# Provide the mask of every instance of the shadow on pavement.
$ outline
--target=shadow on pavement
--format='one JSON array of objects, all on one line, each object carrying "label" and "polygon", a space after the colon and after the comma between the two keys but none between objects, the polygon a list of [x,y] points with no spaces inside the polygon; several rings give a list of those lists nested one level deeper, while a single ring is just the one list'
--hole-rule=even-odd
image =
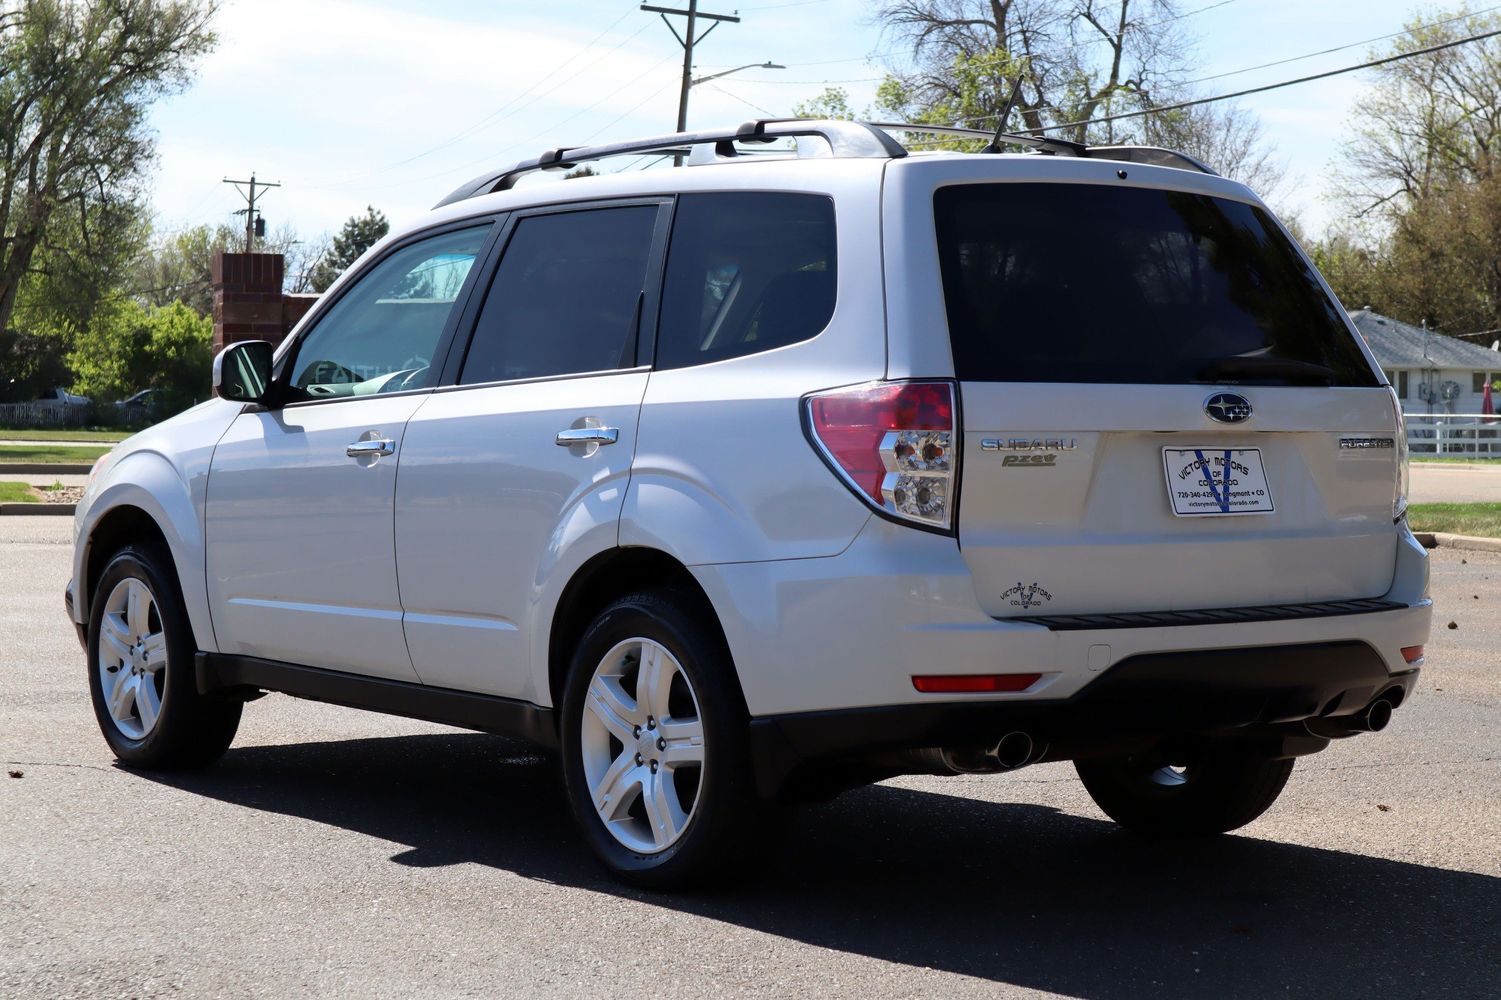
[{"label": "shadow on pavement", "polygon": [[572,826],[554,764],[517,742],[481,735],[445,734],[234,749],[211,771],[147,776],[216,800],[303,818],[410,846],[391,860],[420,868],[472,862],[687,912],[826,948],[1085,998],[1329,996],[1445,997],[1494,996],[1501,990],[1501,879],[1352,854],[1236,837],[1162,845],[1131,838],[1109,824],[1034,805],[998,803],[883,786],[852,792],[828,805],[790,813],[782,841],[748,885],[711,894],[647,895],[623,888],[603,875]]}]

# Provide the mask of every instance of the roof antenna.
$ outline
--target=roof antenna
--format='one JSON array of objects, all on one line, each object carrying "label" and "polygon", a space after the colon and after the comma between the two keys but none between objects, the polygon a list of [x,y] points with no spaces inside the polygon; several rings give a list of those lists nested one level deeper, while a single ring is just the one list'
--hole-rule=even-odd
[{"label": "roof antenna", "polygon": [[1002,149],[1001,138],[1005,132],[1008,118],[1019,102],[1022,84],[1022,77],[1019,73],[1015,84],[999,117],[996,133],[989,143],[981,152],[988,153],[1000,153]]}]

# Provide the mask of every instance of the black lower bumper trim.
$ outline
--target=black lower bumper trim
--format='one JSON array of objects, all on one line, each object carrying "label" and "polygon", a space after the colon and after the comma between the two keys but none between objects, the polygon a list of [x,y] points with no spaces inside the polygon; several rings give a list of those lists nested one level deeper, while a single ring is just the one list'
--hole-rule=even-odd
[{"label": "black lower bumper trim", "polygon": [[1008,732],[1022,730],[1045,742],[1129,740],[1150,737],[1223,733],[1358,713],[1379,695],[1400,690],[1393,700],[1403,702],[1415,683],[1417,669],[1390,675],[1379,653],[1362,641],[1147,654],[1125,659],[1068,699],[941,701],[761,717],[752,721],[753,750],[763,793],[780,786],[788,775],[809,762],[901,749],[990,745]]},{"label": "black lower bumper trim", "polygon": [[1406,609],[1408,605],[1384,599],[1350,600],[1216,609],[1106,614],[1037,616],[1003,619],[1042,625],[1055,631],[1228,624],[1293,620],[1366,614]]},{"label": "black lower bumper trim", "polygon": [[204,694],[250,689],[266,689],[304,698],[491,733],[520,737],[547,748],[557,748],[558,738],[552,711],[547,708],[516,700],[237,655],[199,652],[195,662],[197,687]]}]

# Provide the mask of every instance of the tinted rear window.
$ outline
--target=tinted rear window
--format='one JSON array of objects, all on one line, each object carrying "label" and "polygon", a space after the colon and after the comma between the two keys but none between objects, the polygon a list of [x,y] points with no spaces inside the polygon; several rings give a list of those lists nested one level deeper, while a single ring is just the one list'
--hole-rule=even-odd
[{"label": "tinted rear window", "polygon": [[705,193],[680,196],[668,254],[655,363],[658,368],[686,367],[757,353],[811,339],[826,327],[834,312],[837,277],[833,202],[826,196],[791,193]]},{"label": "tinted rear window", "polygon": [[956,373],[960,380],[1163,384],[1220,383],[1373,386],[1379,383],[1309,265],[1263,210],[1238,202],[1174,191],[1075,184],[991,184],[944,187],[934,194],[938,244]]}]

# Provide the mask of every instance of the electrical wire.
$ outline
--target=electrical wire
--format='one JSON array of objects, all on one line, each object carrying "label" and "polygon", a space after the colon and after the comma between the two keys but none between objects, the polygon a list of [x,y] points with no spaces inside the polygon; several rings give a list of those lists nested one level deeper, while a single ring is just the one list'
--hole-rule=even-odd
[{"label": "electrical wire", "polygon": [[[1027,134],[1087,126],[1163,113],[1271,91],[1389,64],[1500,36],[1501,28],[1456,40],[1299,78],[1224,94],[1178,102],[1130,112],[1024,130],[1021,134]],[[990,115],[978,120],[995,120],[998,115]]]},{"label": "electrical wire", "polygon": [[1415,31],[1440,27],[1460,21],[1468,20],[1501,10],[1499,5],[1430,23],[1424,23],[1421,28],[1409,29],[1308,53],[1185,81],[1184,86],[1208,82],[1259,70],[1284,65],[1396,38],[1411,34]]}]

